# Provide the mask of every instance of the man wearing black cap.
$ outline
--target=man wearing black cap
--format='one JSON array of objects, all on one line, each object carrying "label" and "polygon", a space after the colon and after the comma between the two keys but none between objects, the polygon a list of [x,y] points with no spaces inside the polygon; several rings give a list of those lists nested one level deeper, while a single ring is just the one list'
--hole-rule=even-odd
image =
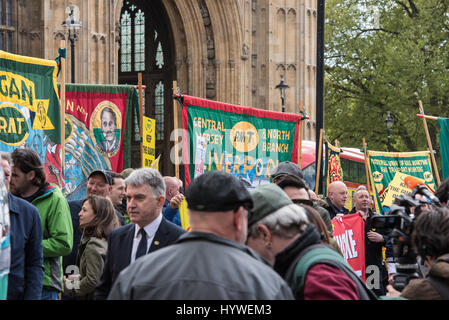
[{"label": "man wearing black cap", "polygon": [[[83,199],[75,200],[68,201],[72,221],[74,238],[72,252],[67,256],[63,257],[63,269],[64,273],[69,274],[73,272],[77,272],[76,266],[79,266],[79,262],[77,258],[78,248],[82,235],[82,234],[79,228],[79,212],[81,211]],[[111,176],[105,171],[99,170],[95,170],[90,173],[86,187],[86,196],[93,194],[96,195],[105,197],[109,196],[112,188],[113,181]],[[121,225],[126,223],[122,214],[116,210],[116,214]]]},{"label": "man wearing black cap", "polygon": [[175,244],[141,258],[122,272],[118,278],[108,298],[112,300],[120,299],[127,300],[156,299],[191,300],[199,299],[208,300],[289,299],[293,298],[291,291],[283,280],[253,251],[244,245],[247,233],[247,219],[248,211],[253,205],[250,195],[241,182],[235,176],[219,171],[206,172],[194,180],[188,188],[186,194],[190,218],[191,232],[183,234]]},{"label": "man wearing black cap", "polygon": [[304,178],[302,170],[298,167],[298,165],[290,161],[284,161],[279,163],[277,167],[275,167],[272,174],[271,175],[273,184],[274,183],[275,183],[284,176],[289,175],[295,176],[302,179]]}]

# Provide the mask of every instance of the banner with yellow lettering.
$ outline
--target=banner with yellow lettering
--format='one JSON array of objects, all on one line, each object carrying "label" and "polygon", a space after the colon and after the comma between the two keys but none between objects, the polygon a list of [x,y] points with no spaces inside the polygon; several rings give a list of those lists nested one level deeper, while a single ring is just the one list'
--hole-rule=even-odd
[{"label": "banner with yellow lettering", "polygon": [[142,121],[142,144],[143,150],[142,163],[142,167],[152,167],[152,165],[155,161],[156,157],[155,156],[155,140],[156,124],[156,120],[145,116],[143,116]]},{"label": "banner with yellow lettering", "polygon": [[[375,151],[368,151],[369,172],[372,178],[372,188],[375,192],[376,207],[382,213],[387,210],[392,203],[397,195],[404,191],[401,187],[401,181],[403,184],[404,177],[408,175],[421,179],[427,187],[434,191],[436,186],[431,166],[430,155],[429,151],[394,153],[381,152]],[[402,173],[403,175],[398,174],[396,173]]]},{"label": "banner with yellow lettering", "polygon": [[85,186],[84,182],[93,170],[110,170],[118,173],[131,166],[131,138],[134,133],[132,109],[135,109],[134,124],[138,127],[138,98],[137,91],[133,85],[66,84],[65,100],[65,157],[64,170],[66,186],[65,191],[71,201],[85,197]]},{"label": "banner with yellow lettering", "polygon": [[64,183],[61,167],[61,142],[60,109],[56,82],[58,69],[55,61],[12,54],[0,50],[0,151],[11,152],[18,147],[31,149],[35,151],[44,165],[44,169],[47,181],[63,187]]},{"label": "banner with yellow lettering", "polygon": [[204,172],[216,170],[224,171],[239,177],[250,188],[269,182],[272,170],[282,161],[290,161],[297,162],[298,156],[298,135],[300,115],[270,111],[256,108],[238,106],[184,95],[180,97],[183,106],[182,117],[184,132],[182,151],[184,155],[185,175],[186,186],[196,176]]}]

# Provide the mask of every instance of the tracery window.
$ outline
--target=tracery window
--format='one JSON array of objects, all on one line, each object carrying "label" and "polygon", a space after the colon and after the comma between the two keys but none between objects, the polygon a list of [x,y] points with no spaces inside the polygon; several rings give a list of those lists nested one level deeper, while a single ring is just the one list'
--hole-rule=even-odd
[{"label": "tracery window", "polygon": [[128,1],[126,1],[122,13],[120,23],[121,21],[121,35],[120,58],[121,65],[120,68],[121,72],[137,72],[145,70],[145,15],[143,11]]}]

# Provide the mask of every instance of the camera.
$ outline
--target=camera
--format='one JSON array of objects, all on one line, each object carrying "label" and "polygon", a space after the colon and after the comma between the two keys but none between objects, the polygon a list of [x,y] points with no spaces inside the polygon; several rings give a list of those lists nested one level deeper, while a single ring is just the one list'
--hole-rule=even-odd
[{"label": "camera", "polygon": [[393,288],[401,292],[411,279],[419,278],[417,258],[416,250],[412,247],[411,236],[413,231],[414,221],[421,211],[421,206],[429,203],[414,198],[417,193],[425,196],[431,201],[432,205],[440,206],[439,200],[428,197],[422,186],[417,186],[411,194],[404,194],[397,197],[394,204],[390,206],[390,210],[386,215],[373,217],[370,222],[370,226],[377,229],[392,230],[391,234],[394,254],[397,261],[396,266],[397,272],[394,278]]}]

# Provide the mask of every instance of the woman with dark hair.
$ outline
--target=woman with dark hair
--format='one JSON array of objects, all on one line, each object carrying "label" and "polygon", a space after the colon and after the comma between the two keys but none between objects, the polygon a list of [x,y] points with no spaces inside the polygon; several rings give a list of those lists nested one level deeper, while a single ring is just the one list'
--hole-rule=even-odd
[{"label": "woman with dark hair", "polygon": [[107,239],[111,231],[120,226],[111,201],[107,198],[95,195],[88,195],[82,204],[82,208],[79,214],[80,220],[80,227],[83,231],[82,239],[79,246],[78,253],[80,260],[80,275],[71,275],[65,280],[64,293],[70,296],[75,296],[81,299],[92,300],[94,291],[99,281],[103,271],[105,258],[107,251]]}]

